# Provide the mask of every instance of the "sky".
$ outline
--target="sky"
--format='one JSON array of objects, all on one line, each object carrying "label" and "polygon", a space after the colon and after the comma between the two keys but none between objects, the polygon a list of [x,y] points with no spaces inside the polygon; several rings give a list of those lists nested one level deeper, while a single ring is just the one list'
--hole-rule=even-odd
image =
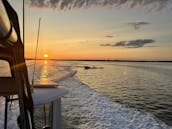
[{"label": "sky", "polygon": [[[44,58],[44,54],[47,54],[49,59],[100,59],[134,60],[172,60],[172,0],[121,0],[50,0],[25,0],[25,18],[26,16],[25,24],[26,28],[25,33],[25,56],[32,59],[35,55],[35,51],[37,36],[39,18],[41,18],[40,36],[38,50],[38,58]],[[9,1],[19,14],[20,24],[22,33],[22,0],[9,0]]]}]

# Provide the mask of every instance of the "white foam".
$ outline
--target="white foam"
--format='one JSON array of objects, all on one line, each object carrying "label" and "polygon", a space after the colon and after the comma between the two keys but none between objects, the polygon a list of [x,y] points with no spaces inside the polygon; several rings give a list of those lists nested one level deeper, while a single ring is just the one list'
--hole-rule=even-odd
[{"label": "white foam", "polygon": [[133,108],[128,108],[121,105],[112,101],[93,90],[88,87],[88,86],[77,81],[72,77],[69,77],[64,80],[61,81],[60,84],[65,86],[69,90],[69,94],[65,96],[62,100],[63,115],[66,122],[67,120],[69,127],[71,126],[75,128],[84,129],[172,129],[172,127],[167,126],[166,124],[158,120],[154,117],[151,115],[147,113],[142,113]]},{"label": "white foam", "polygon": [[[18,102],[16,101],[14,102],[10,105],[9,103],[8,114],[8,118],[7,122],[8,120],[7,125],[8,129],[16,129],[18,128],[17,123],[17,118],[19,114]],[[4,118],[5,104],[5,99],[1,97],[0,98],[0,129],[1,129],[5,128],[3,127],[4,125]]]}]

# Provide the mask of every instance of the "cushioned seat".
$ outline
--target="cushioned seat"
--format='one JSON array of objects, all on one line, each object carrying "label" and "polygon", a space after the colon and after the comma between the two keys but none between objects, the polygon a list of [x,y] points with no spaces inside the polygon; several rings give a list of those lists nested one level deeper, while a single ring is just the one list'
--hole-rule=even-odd
[{"label": "cushioned seat", "polygon": [[55,101],[63,96],[69,92],[62,86],[57,86],[56,88],[52,87],[51,88],[47,88],[48,86],[47,84],[46,88],[34,88],[34,92],[32,94],[33,99],[33,103],[35,106],[38,105],[49,103]]}]

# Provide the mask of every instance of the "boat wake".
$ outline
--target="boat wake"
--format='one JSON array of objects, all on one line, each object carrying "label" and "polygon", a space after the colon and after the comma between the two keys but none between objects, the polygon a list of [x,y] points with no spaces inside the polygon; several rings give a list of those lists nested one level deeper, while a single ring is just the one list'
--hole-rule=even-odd
[{"label": "boat wake", "polygon": [[66,128],[92,129],[137,129],[141,128],[148,129],[154,128],[152,129],[172,129],[172,127],[169,126],[159,120],[152,115],[148,113],[143,113],[133,108],[126,107],[120,104],[114,102],[97,92],[81,82],[80,82],[73,77],[68,77],[64,80],[60,81],[60,84],[65,86],[69,90],[69,94],[65,96],[62,100],[62,104],[63,110],[62,108],[63,117]]}]

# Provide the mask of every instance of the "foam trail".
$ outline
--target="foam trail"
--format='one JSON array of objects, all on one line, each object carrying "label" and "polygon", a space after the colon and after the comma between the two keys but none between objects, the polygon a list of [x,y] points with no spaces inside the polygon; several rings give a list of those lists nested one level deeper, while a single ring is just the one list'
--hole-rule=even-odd
[{"label": "foam trail", "polygon": [[32,7],[45,8],[51,8],[59,10],[70,10],[83,8],[98,7],[119,7],[125,5],[129,5],[130,8],[132,8],[136,6],[141,6],[146,7],[150,5],[153,9],[160,10],[163,8],[167,7],[167,5],[171,6],[172,8],[172,0],[27,0],[28,4]]},{"label": "foam trail", "polygon": [[172,129],[172,127],[169,126],[153,117],[151,114],[146,113],[142,113],[136,110],[136,109],[125,107],[117,103],[113,102],[99,93],[90,88],[86,85],[80,82],[79,82],[72,77],[69,77],[59,83],[59,84],[64,86],[69,90],[69,94],[65,95],[62,101],[63,108],[62,109],[63,118],[65,119],[67,128],[89,129]]}]

